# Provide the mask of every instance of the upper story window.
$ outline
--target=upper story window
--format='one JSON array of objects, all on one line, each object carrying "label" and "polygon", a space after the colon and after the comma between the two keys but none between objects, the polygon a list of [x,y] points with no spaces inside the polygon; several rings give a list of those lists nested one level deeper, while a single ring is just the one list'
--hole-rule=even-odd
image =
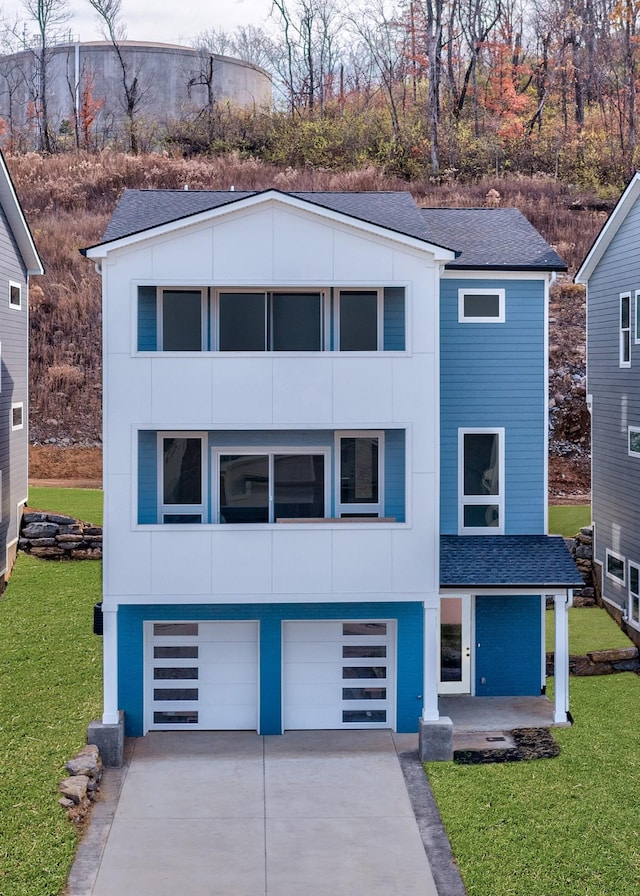
[{"label": "upper story window", "polygon": [[18,310],[22,309],[22,288],[21,284],[13,281],[9,281],[9,304],[11,308]]},{"label": "upper story window", "polygon": [[619,366],[622,368],[627,368],[631,366],[631,293],[625,293],[620,295],[620,327],[619,350]]},{"label": "upper story window", "polygon": [[466,429],[459,431],[459,534],[504,534],[504,429]]},{"label": "upper story window", "polygon": [[11,416],[12,430],[18,430],[24,428],[24,407],[22,402],[18,403],[13,403],[11,406]]},{"label": "upper story window", "polygon": [[382,515],[382,502],[381,497],[383,489],[382,476],[383,432],[350,432],[337,435],[337,455],[339,459],[339,474],[338,501],[336,511],[338,517],[377,517]]},{"label": "upper story window", "polygon": [[186,352],[210,351],[241,352],[403,351],[405,347],[405,287],[389,287],[377,289],[287,289],[275,290],[171,288],[140,286],[138,290],[137,351]]},{"label": "upper story window", "polygon": [[497,289],[463,288],[458,290],[458,319],[460,323],[505,323],[505,289]]},{"label": "upper story window", "polygon": [[138,436],[138,522],[144,524],[170,523],[175,524],[265,524],[303,520],[317,521],[341,518],[384,518],[389,521],[403,522],[405,518],[405,430],[383,431],[306,431],[298,433],[253,432],[241,442],[242,432],[221,432],[139,431]]}]

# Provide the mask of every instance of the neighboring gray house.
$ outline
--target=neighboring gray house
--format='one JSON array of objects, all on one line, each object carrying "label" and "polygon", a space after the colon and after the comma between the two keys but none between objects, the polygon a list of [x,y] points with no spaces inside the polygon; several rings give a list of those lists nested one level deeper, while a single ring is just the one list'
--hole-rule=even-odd
[{"label": "neighboring gray house", "polygon": [[28,347],[29,324],[28,303],[28,279],[31,274],[43,274],[43,268],[24,216],[3,157],[0,153],[0,591],[3,586],[15,559],[21,514],[27,499],[28,477]]},{"label": "neighboring gray house", "polygon": [[601,575],[603,599],[635,643],[640,644],[640,181],[640,174],[635,174],[576,275],[576,281],[587,286],[587,367],[588,399],[592,415],[592,500],[594,527],[594,558]]}]

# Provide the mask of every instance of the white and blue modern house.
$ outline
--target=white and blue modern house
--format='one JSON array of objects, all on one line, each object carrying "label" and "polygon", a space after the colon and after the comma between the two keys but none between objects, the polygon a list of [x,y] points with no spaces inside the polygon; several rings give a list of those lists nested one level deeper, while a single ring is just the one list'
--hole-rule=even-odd
[{"label": "white and blue modern house", "polygon": [[43,274],[43,268],[4,159],[0,152],[0,591],[9,575],[17,552],[21,519],[28,495],[28,432],[29,282],[30,276]]},{"label": "white and blue modern house", "polygon": [[100,244],[84,251],[102,274],[104,314],[104,726],[117,725],[123,710],[128,735],[163,729],[248,729],[271,734],[290,729],[350,728],[439,731],[451,725],[439,713],[438,694],[541,696],[545,688],[544,617],[546,597],[555,600],[557,671],[555,719],[567,722],[567,607],[580,578],[561,539],[547,537],[547,306],[549,283],[564,263],[520,214],[512,209],[419,209],[408,193],[294,193],[258,192],[125,191]]}]

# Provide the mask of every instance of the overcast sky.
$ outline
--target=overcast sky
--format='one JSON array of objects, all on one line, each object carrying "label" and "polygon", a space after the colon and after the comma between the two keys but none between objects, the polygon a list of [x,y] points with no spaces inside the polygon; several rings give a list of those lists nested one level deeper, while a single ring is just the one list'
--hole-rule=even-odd
[{"label": "overcast sky", "polygon": [[[271,6],[271,0],[180,0],[122,0],[122,20],[127,25],[128,39],[188,44],[194,36],[213,27],[231,32],[236,26],[250,24],[265,25]],[[68,26],[73,36],[85,41],[101,38],[96,15],[87,0],[68,0],[72,16]],[[0,7],[6,17],[13,20],[16,16],[22,20],[28,17],[20,0],[0,0]]]}]

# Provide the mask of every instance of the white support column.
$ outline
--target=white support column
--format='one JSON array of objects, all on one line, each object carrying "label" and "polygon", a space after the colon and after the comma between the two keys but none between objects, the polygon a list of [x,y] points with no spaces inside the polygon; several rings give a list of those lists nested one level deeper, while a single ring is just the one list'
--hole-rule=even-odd
[{"label": "white support column", "polygon": [[569,701],[569,657],[568,634],[568,610],[572,603],[573,597],[572,591],[568,590],[565,594],[553,594],[554,604],[555,641],[554,648],[555,653],[554,662],[554,689],[555,693],[554,708],[554,723],[559,724],[568,723]]},{"label": "white support column", "polygon": [[103,695],[104,701],[102,721],[103,725],[117,725],[119,721],[118,702],[118,670],[117,610],[103,610]]},{"label": "white support column", "polygon": [[435,721],[439,720],[438,695],[438,651],[439,647],[438,630],[440,615],[438,607],[428,607],[425,603],[424,608],[424,641],[423,664],[423,700],[422,717],[423,721]]}]

